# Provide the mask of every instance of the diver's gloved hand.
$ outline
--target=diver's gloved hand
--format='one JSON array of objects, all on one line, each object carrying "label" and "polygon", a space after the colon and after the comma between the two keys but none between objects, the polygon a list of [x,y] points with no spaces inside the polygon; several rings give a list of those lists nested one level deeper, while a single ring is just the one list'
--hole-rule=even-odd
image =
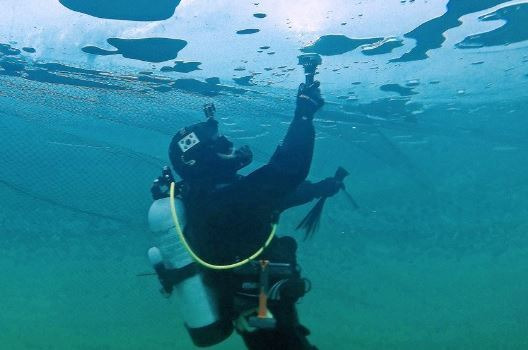
[{"label": "diver's gloved hand", "polygon": [[253,159],[253,154],[249,146],[246,145],[241,147],[235,151],[235,155],[236,159],[240,162],[239,167],[243,167],[251,163]]},{"label": "diver's gloved hand", "polygon": [[300,84],[297,95],[295,115],[298,117],[303,117],[311,119],[317,110],[321,108],[324,104],[324,100],[321,96],[321,92],[319,88],[321,82],[315,81],[311,85],[307,85],[303,83]]},{"label": "diver's gloved hand", "polygon": [[317,187],[316,188],[317,197],[330,197],[338,193],[341,188],[342,190],[343,186],[343,182],[338,180],[333,177],[329,177],[313,185]]}]

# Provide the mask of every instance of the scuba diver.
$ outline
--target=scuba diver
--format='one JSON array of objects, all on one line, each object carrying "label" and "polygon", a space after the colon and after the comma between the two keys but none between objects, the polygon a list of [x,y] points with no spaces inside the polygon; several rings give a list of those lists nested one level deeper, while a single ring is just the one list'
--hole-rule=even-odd
[{"label": "scuba diver", "polygon": [[237,173],[252,162],[252,153],[248,145],[236,149],[230,140],[219,133],[218,122],[214,117],[215,109],[211,103],[205,106],[206,121],[183,128],[173,138],[169,148],[169,157],[173,168],[183,181],[175,183],[170,169],[166,167],[151,189],[155,201],[149,211],[149,223],[152,231],[158,235],[157,245],[149,250],[148,255],[162,285],[162,294],[174,294],[180,306],[187,329],[195,346],[211,346],[224,340],[235,330],[241,335],[248,349],[257,350],[316,350],[308,341],[309,330],[300,323],[295,304],[311,287],[310,282],[302,277],[296,258],[297,243],[292,237],[274,235],[281,211],[318,199],[333,196],[343,187],[342,177],[330,177],[315,183],[306,180],[312,161],[315,133],[313,122],[314,115],[324,104],[318,81],[313,81],[314,67],[313,72],[298,89],[293,119],[283,140],[278,146],[268,163],[245,176]]}]

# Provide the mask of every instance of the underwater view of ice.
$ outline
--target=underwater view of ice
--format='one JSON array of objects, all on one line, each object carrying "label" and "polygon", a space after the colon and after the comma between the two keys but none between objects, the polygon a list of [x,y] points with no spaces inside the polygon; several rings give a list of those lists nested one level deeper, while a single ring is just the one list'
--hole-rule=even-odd
[{"label": "underwater view of ice", "polygon": [[[142,350],[149,349],[193,349],[174,300],[161,297],[157,278],[136,276],[151,269],[145,252],[152,244],[145,215],[151,203],[150,184],[168,162],[167,147],[174,133],[183,126],[203,120],[202,105],[214,101],[221,130],[238,145],[251,145],[255,160],[244,174],[267,162],[292,118],[297,87],[305,78],[296,56],[315,52],[323,58],[317,74],[326,103],[315,119],[316,147],[309,179],[316,181],[333,174],[339,165],[351,172],[345,184],[360,208],[354,209],[342,193],[327,201],[318,233],[308,241],[294,228],[312,206],[297,207],[282,214],[278,232],[298,239],[302,273],[312,281],[312,290],[298,303],[301,320],[312,332],[310,339],[319,349],[528,349],[528,1],[480,0],[318,0],[293,1],[269,0],[235,1],[191,0],[0,0],[0,349]],[[241,339],[235,335],[211,349],[244,349]]]}]

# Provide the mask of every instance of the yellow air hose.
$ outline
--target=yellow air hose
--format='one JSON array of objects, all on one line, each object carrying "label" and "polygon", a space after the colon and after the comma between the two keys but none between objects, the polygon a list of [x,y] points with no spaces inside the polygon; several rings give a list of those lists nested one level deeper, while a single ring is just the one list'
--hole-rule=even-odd
[{"label": "yellow air hose", "polygon": [[170,202],[172,218],[174,223],[181,242],[185,248],[196,262],[203,266],[207,268],[218,270],[224,270],[236,268],[248,263],[258,257],[270,243],[274,236],[276,231],[277,224],[273,224],[272,229],[267,239],[262,247],[249,257],[245,259],[232,264],[224,265],[217,265],[209,263],[200,258],[191,248],[186,239],[181,228],[177,214],[174,199],[175,201],[175,184],[173,181],[170,186]]}]

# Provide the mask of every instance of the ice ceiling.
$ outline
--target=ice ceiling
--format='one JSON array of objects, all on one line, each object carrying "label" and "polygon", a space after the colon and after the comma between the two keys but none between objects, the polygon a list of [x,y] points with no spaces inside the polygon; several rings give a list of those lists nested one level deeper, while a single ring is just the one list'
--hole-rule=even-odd
[{"label": "ice ceiling", "polygon": [[476,98],[484,93],[487,98],[509,91],[515,95],[526,82],[528,51],[528,2],[492,0],[372,0],[368,1],[324,0],[287,1],[149,0],[2,0],[0,28],[0,74],[20,76],[32,80],[75,85],[120,88],[108,82],[111,76],[132,77],[149,81],[157,91],[166,91],[174,86],[203,92],[256,87],[294,88],[302,79],[302,70],[297,64],[297,56],[303,52],[315,52],[323,56],[323,64],[318,77],[336,100],[374,99],[387,94],[428,98],[447,98],[469,94]]}]

